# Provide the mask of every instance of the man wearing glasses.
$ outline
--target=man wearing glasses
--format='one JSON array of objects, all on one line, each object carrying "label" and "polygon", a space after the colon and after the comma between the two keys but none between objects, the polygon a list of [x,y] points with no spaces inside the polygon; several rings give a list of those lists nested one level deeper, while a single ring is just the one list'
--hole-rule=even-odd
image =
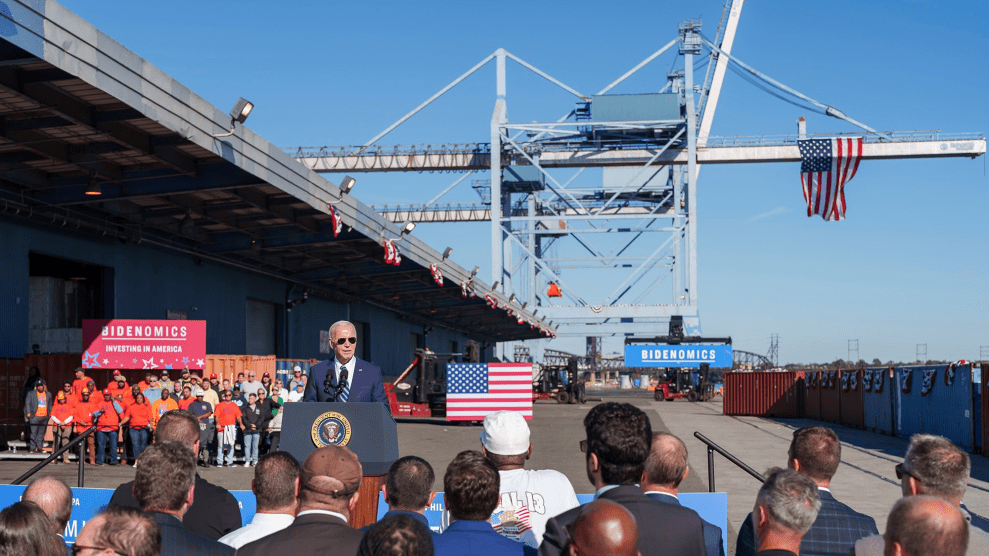
[{"label": "man wearing glasses", "polygon": [[333,324],[330,329],[330,340],[336,356],[330,361],[324,361],[312,366],[305,390],[304,402],[381,402],[388,410],[388,404],[384,391],[380,368],[360,359],[355,356],[357,340],[355,327],[351,322],[340,321]]}]

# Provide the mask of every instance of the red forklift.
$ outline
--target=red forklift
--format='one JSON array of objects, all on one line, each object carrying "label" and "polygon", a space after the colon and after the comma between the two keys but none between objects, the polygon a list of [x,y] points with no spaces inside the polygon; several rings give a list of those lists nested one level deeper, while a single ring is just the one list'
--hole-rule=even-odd
[{"label": "red forklift", "polygon": [[[671,401],[684,398],[691,402],[708,401],[714,398],[714,384],[710,379],[710,364],[701,362],[699,369],[672,367],[661,368],[659,380],[654,390],[654,400],[659,401]],[[731,337],[716,338],[708,338],[697,336],[685,336],[682,316],[671,316],[668,335],[651,338],[625,338],[625,345],[636,344],[652,344],[678,346],[685,344],[721,344],[732,345]]]}]

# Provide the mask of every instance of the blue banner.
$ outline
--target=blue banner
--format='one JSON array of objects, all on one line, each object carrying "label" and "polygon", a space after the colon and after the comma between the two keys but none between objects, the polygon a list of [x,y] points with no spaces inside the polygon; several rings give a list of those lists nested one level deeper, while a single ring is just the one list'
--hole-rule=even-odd
[{"label": "blue banner", "polygon": [[711,345],[697,344],[675,345],[656,345],[634,344],[625,346],[625,367],[699,367],[701,363],[708,363],[711,367],[720,368],[731,368],[733,363],[732,345]]}]

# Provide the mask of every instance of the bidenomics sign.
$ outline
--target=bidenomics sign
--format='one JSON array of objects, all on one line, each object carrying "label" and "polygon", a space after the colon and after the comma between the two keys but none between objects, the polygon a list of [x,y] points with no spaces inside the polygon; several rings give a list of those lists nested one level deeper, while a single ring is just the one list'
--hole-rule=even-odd
[{"label": "bidenomics sign", "polygon": [[204,369],[206,354],[206,322],[186,320],[134,320],[115,319],[111,320],[83,320],[83,368],[138,369],[156,370],[189,368],[194,369]]},{"label": "bidenomics sign", "polygon": [[733,363],[732,345],[714,345],[696,344],[674,345],[639,345],[633,344],[625,346],[625,367],[699,367],[702,363],[706,363],[713,367],[731,367]]}]

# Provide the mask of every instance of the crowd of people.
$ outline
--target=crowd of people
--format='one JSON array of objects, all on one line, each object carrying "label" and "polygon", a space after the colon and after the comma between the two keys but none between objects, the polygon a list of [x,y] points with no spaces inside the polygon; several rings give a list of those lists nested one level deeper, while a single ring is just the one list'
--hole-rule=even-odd
[{"label": "crowd of people", "polygon": [[[266,371],[258,381],[254,371],[240,373],[234,385],[227,378],[221,382],[215,373],[204,379],[186,368],[179,371],[180,377],[172,381],[168,370],[162,370],[160,376],[150,371],[138,384],[128,385],[125,376],[118,370],[113,371],[112,381],[101,390],[82,368],[75,369],[75,381],[65,382],[57,392],[49,391],[47,383],[37,374],[31,374],[31,387],[23,391],[25,419],[28,427],[28,449],[33,452],[44,452],[46,433],[51,432],[51,450],[56,451],[95,424],[96,432],[86,438],[85,452],[90,465],[137,465],[137,460],[147,447],[163,415],[175,409],[189,410],[197,417],[201,431],[201,447],[197,457],[200,465],[235,466],[236,446],[242,446],[244,467],[256,465],[261,454],[278,450],[281,430],[281,408],[283,404],[301,401],[307,378],[300,367],[296,366],[288,390],[280,379],[273,380]],[[68,464],[69,454],[64,452],[61,460]]]},{"label": "crowd of people", "polygon": [[[593,406],[584,419],[585,439],[580,442],[589,481],[595,490],[594,502],[579,506],[572,484],[557,471],[525,469],[533,449],[527,423],[519,413],[499,412],[486,417],[478,446],[466,446],[447,466],[441,480],[449,523],[441,533],[431,530],[424,514],[434,501],[436,472],[425,459],[409,455],[392,463],[381,490],[390,511],[365,529],[352,528],[352,517],[360,500],[363,469],[356,455],[345,446],[321,446],[300,462],[286,452],[272,450],[258,459],[251,487],[258,505],[253,520],[242,528],[237,503],[228,492],[203,480],[196,472],[197,455],[202,445],[201,420],[192,409],[170,409],[159,418],[151,444],[138,455],[135,481],[117,487],[107,510],[85,524],[76,539],[74,555],[123,554],[128,556],[317,554],[396,555],[613,555],[724,555],[724,532],[678,502],[679,486],[689,473],[687,448],[679,437],[653,430],[647,414],[631,404],[608,402]],[[894,468],[905,496],[889,512],[885,534],[880,535],[874,520],[835,500],[828,489],[841,461],[841,444],[832,429],[816,426],[795,430],[783,468],[771,468],[737,537],[737,555],[775,556],[806,555],[965,556],[989,550],[984,531],[972,525],[962,501],[970,471],[970,456],[943,437],[914,435],[902,462]],[[21,501],[0,512],[0,554],[62,554],[66,549],[60,536],[71,509],[71,490],[58,480],[46,476],[30,484]]]}]

